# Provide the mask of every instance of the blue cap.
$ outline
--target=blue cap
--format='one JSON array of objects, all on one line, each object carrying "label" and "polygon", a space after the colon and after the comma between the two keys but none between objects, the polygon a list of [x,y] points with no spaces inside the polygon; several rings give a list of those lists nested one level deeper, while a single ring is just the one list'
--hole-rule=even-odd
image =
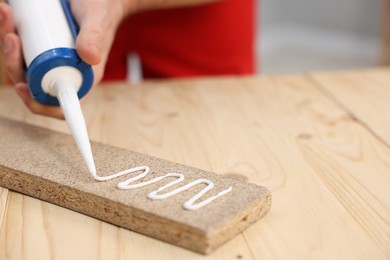
[{"label": "blue cap", "polygon": [[61,66],[70,66],[79,70],[82,75],[83,81],[78,93],[78,98],[80,99],[87,94],[92,86],[94,78],[92,67],[83,61],[81,59],[77,54],[75,49],[69,48],[56,48],[44,52],[35,58],[27,69],[26,73],[26,77],[31,96],[40,103],[48,105],[57,106],[59,105],[58,99],[45,92],[42,87],[42,80],[46,73],[55,68]]}]

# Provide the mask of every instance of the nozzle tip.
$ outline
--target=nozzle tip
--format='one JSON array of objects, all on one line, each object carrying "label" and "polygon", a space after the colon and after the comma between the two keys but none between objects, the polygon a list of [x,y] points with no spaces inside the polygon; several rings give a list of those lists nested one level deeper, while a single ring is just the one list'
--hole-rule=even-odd
[{"label": "nozzle tip", "polygon": [[96,175],[97,171],[96,170],[95,164],[92,162],[93,163],[89,163],[88,162],[87,167],[89,171],[92,175]]}]

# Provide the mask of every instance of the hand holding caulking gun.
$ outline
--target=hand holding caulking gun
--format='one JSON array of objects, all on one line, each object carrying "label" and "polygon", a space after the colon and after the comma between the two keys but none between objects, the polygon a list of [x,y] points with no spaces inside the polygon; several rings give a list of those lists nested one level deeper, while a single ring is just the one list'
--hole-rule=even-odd
[{"label": "hand holding caulking gun", "polygon": [[75,39],[79,30],[72,16],[67,0],[8,0],[7,3],[11,6],[18,33],[21,39],[23,52],[26,68],[26,77],[31,96],[40,103],[55,106],[60,105],[71,132],[90,173],[96,174],[96,170],[84,118],[79,101],[91,88],[94,76],[91,66],[80,59],[75,50]]}]

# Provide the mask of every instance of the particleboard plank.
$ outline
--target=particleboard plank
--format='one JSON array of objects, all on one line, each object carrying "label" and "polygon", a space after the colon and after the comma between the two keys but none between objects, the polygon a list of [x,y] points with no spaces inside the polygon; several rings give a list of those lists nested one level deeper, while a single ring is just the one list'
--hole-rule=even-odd
[{"label": "particleboard plank", "polygon": [[182,203],[202,189],[198,186],[167,199],[159,201],[153,201],[147,198],[147,193],[160,187],[164,181],[141,188],[127,191],[119,190],[115,187],[119,180],[124,180],[126,177],[104,182],[95,182],[87,172],[71,136],[45,129],[1,118],[0,123],[0,185],[13,190],[65,207],[108,222],[201,253],[209,253],[256,221],[270,209],[271,196],[267,188],[175,163],[111,146],[93,142],[92,146],[99,176],[106,176],[130,168],[143,165],[149,166],[151,171],[143,181],[172,172],[178,172],[185,175],[185,183],[202,178],[210,179],[216,185],[204,198],[211,196],[231,186],[234,190],[226,195],[215,200],[203,208],[193,211],[183,210]]}]

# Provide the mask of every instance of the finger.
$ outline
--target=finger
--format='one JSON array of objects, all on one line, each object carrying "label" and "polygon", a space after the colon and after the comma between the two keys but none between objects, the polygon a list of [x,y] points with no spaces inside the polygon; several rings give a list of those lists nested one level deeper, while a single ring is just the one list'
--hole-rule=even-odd
[{"label": "finger", "polygon": [[[104,19],[105,14],[104,13],[105,11],[99,6],[94,6],[93,9],[95,12],[95,14],[91,14],[91,10],[86,10],[84,15],[80,22],[80,31],[76,41],[76,48],[81,58],[89,64],[95,65],[101,62],[102,56],[104,36],[103,28],[104,28],[101,24],[101,20]],[[93,7],[85,7],[89,9]]]},{"label": "finger", "polygon": [[14,83],[24,82],[25,80],[23,69],[23,58],[20,39],[16,34],[12,33],[8,33],[4,38],[4,55],[5,67],[10,77]]},{"label": "finger", "polygon": [[10,6],[4,3],[0,3],[0,37],[3,38],[7,33],[12,32],[16,29],[15,28],[13,21],[11,11],[12,13]]},{"label": "finger", "polygon": [[10,6],[4,3],[0,3],[0,38],[3,39],[3,37],[7,34],[15,31],[15,26],[13,21],[12,12]]},{"label": "finger", "polygon": [[28,89],[26,84],[24,83],[19,83],[15,85],[15,89],[17,93],[20,97],[25,105],[27,106],[29,110],[35,114],[37,114],[51,117],[59,119],[64,120],[64,116],[62,112],[60,107],[55,107],[51,106],[43,105],[39,103],[31,97]]}]

